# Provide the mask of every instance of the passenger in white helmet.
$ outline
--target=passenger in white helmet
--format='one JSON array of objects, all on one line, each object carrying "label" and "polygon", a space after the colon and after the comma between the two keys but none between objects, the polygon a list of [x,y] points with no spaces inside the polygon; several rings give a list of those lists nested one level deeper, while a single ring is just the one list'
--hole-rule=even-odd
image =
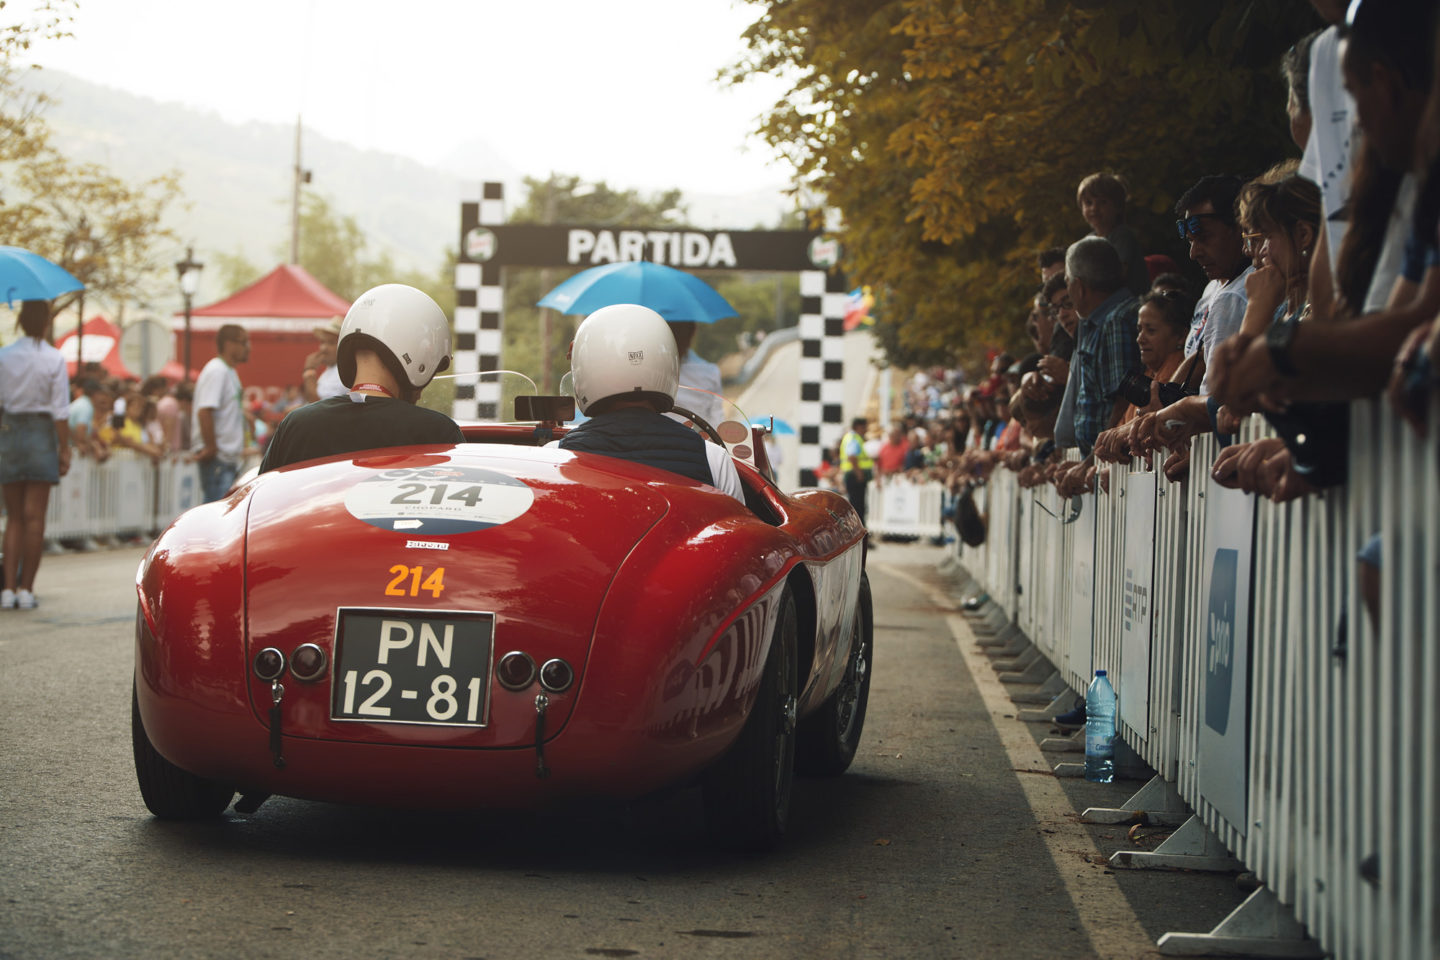
[{"label": "passenger in white helmet", "polygon": [[402,445],[464,443],[463,433],[450,417],[415,404],[425,386],[451,363],[450,325],[442,309],[423,291],[401,284],[383,284],[362,294],[349,309],[339,332],[336,364],[347,393],[294,409],[281,423],[269,443],[259,472],[327,456]]},{"label": "passenger in white helmet", "polygon": [[578,410],[590,417],[553,444],[565,450],[603,454],[664,469],[710,485],[744,503],[744,493],[737,471],[726,447],[705,441],[698,433],[664,416],[674,406],[679,383],[680,355],[674,336],[663,318],[651,309],[630,303],[605,307],[587,316],[577,329],[571,352],[572,375]]}]

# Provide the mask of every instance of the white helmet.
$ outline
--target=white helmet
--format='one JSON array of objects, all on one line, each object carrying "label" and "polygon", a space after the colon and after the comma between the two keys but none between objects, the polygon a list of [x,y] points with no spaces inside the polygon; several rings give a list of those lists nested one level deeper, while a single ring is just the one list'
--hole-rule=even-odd
[{"label": "white helmet", "polygon": [[672,408],[678,388],[680,360],[675,338],[663,317],[650,308],[633,304],[614,304],[595,311],[585,318],[576,330],[571,359],[572,376],[577,405],[585,415],[598,401],[617,396],[631,396],[658,401],[661,412]]},{"label": "white helmet", "polygon": [[337,344],[337,367],[345,387],[353,387],[356,371],[355,350],[362,347],[375,350],[404,387],[420,390],[438,373],[450,367],[451,335],[448,319],[438,304],[424,292],[404,284],[383,284],[367,291],[355,300],[344,318]]}]

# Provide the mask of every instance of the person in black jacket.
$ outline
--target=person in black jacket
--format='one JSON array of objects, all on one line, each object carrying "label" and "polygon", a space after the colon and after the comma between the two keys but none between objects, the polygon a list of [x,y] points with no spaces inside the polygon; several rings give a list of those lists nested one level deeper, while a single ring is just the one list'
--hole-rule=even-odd
[{"label": "person in black jacket", "polygon": [[296,408],[281,423],[266,448],[260,473],[301,461],[392,446],[464,443],[463,433],[449,416],[415,405],[425,386],[451,363],[450,325],[442,309],[422,290],[399,284],[386,284],[370,289],[355,301],[344,319],[337,346],[337,366],[348,393]]},{"label": "person in black jacket", "polygon": [[664,469],[710,485],[744,503],[743,487],[728,451],[722,446],[705,441],[698,433],[663,415],[673,407],[679,383],[680,354],[674,337],[664,319],[652,309],[632,303],[607,306],[587,316],[577,329],[571,352],[572,375],[578,410],[590,418],[552,444],[564,450],[603,454]]}]

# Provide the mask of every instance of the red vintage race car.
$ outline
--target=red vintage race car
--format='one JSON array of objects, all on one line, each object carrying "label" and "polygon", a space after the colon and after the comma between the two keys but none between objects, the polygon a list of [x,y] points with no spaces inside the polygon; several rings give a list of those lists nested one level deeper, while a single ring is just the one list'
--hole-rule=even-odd
[{"label": "red vintage race car", "polygon": [[444,809],[529,806],[574,796],[636,797],[670,786],[700,783],[709,827],[722,842],[755,849],[771,847],[785,831],[794,771],[835,776],[849,767],[862,732],[870,678],[873,611],[864,569],[865,529],[846,499],[820,489],[784,494],[769,481],[758,429],[705,430],[730,440],[745,490],[745,504],[678,475],[609,457],[545,448],[553,422],[467,425],[465,445],[388,449],[313,461],[261,475],[220,500],[188,511],[156,540],[140,565],[132,726],[136,770],[146,805],[157,817],[192,818],[219,815],[239,791],[237,810],[251,810],[271,794],[327,801]]}]

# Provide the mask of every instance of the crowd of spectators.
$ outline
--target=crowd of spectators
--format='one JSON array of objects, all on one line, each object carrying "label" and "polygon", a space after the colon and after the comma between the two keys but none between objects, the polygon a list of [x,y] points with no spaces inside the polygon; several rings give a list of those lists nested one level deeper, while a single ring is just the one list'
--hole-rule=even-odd
[{"label": "crowd of spectators", "polygon": [[156,462],[166,458],[183,456],[187,451],[192,390],[190,385],[157,375],[144,379],[115,377],[98,364],[86,364],[80,375],[70,381],[71,399],[69,413],[70,438],[74,453],[97,462],[106,461],[116,449],[129,449]]},{"label": "crowd of spectators", "polygon": [[[157,462],[167,458],[183,458],[191,452],[193,385],[157,375],[144,379],[116,377],[97,364],[87,364],[83,373],[71,381],[70,427],[72,449],[77,455],[99,462],[107,460],[116,448],[130,449]],[[256,398],[244,409],[248,444],[262,450],[269,435],[288,413],[307,402],[298,383],[266,403]]]},{"label": "crowd of spectators", "polygon": [[[1284,61],[1291,135],[1303,156],[1243,179],[1218,170],[1191,185],[1175,184],[1175,239],[1146,245],[1126,223],[1127,189],[1121,176],[1099,171],[1077,185],[1077,211],[1091,232],[1040,253],[1035,298],[1017,308],[1034,351],[1019,359],[997,354],[983,383],[961,391],[957,371],[920,374],[906,392],[903,417],[887,438],[872,437],[879,482],[898,472],[941,481],[957,496],[998,469],[1015,470],[1023,486],[1051,484],[1065,497],[1092,490],[1109,475],[1101,465],[1141,458],[1175,482],[1189,477],[1190,439],[1212,432],[1223,449],[1211,472],[1215,481],[1282,502],[1347,482],[1349,401],[1383,394],[1420,431],[1440,369],[1440,83],[1432,66],[1438,45],[1433,0],[1402,4],[1371,0],[1352,5],[1314,0],[1330,27],[1298,40]],[[1164,252],[1178,241],[1207,280],[1196,290]],[[1235,444],[1241,422],[1257,415],[1269,421],[1271,439]]]}]

